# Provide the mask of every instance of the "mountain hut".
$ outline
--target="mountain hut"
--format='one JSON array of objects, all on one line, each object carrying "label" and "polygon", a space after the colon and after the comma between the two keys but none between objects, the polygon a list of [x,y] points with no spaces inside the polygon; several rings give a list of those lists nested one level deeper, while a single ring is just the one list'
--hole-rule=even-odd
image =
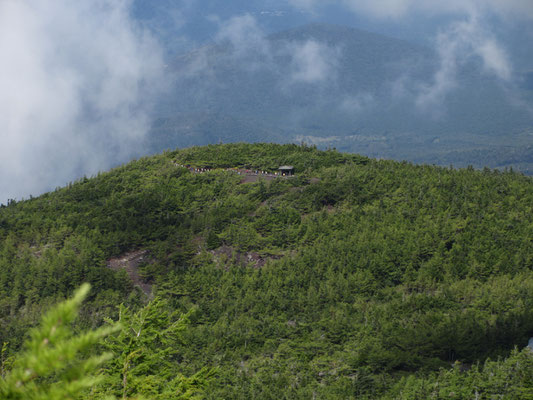
[{"label": "mountain hut", "polygon": [[294,175],[294,167],[292,166],[280,166],[278,169],[280,173],[280,175],[285,176],[290,176]]}]

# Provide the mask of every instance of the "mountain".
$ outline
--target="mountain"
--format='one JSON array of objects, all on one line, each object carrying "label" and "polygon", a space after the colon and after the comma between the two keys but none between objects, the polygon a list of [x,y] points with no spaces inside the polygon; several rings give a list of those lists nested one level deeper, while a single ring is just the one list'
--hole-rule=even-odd
[{"label": "mountain", "polygon": [[[305,145],[247,144],[240,143],[187,148],[147,157],[38,197],[0,207],[0,341],[4,343],[0,395],[23,385],[50,384],[61,377],[67,380],[80,371],[63,372],[40,379],[3,381],[12,368],[25,376],[21,362],[47,361],[48,350],[63,354],[82,341],[49,349],[50,340],[69,338],[62,327],[61,337],[31,333],[32,346],[18,350],[49,305],[68,297],[85,281],[93,288],[73,328],[74,332],[100,327],[109,318],[122,321],[122,330],[110,332],[98,349],[108,349],[114,358],[101,368],[105,379],[88,391],[79,390],[73,398],[138,397],[167,398],[181,392],[203,379],[204,398],[323,398],[402,399],[439,397],[521,398],[532,391],[533,355],[525,347],[533,332],[533,261],[531,249],[533,179],[513,172],[447,168],[375,159]],[[295,176],[275,175],[280,165],[293,165]],[[52,317],[45,319],[43,332],[57,332]]]},{"label": "mountain", "polygon": [[533,138],[531,104],[530,75],[526,72],[517,83],[503,83],[487,73],[481,64],[474,61],[460,63],[455,76],[448,81],[449,91],[440,96],[434,79],[441,66],[437,54],[429,49],[400,40],[351,28],[320,24],[311,24],[298,28],[243,42],[222,42],[204,46],[174,59],[168,68],[176,76],[173,88],[157,107],[157,120],[151,131],[154,151],[177,146],[245,140],[250,141],[305,142],[383,158],[405,159],[420,162],[496,168],[514,167],[526,172],[533,170],[531,160],[526,157],[512,163],[508,163],[508,152],[519,154],[525,146],[531,146]]}]

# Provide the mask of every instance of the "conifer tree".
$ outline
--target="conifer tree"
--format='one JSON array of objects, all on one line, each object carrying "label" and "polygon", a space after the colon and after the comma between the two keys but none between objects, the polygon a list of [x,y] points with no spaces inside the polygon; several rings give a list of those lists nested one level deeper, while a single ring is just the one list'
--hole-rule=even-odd
[{"label": "conifer tree", "polygon": [[98,371],[99,367],[110,358],[110,354],[90,355],[89,350],[95,346],[102,338],[120,328],[115,324],[97,330],[75,335],[71,326],[77,315],[80,305],[87,295],[90,287],[87,283],[80,287],[72,298],[60,304],[47,313],[43,318],[40,327],[33,329],[30,335],[30,339],[26,341],[22,352],[0,379],[0,398],[7,400],[52,400],[75,399],[81,398],[86,389],[94,387],[102,378]]},{"label": "conifer tree", "polygon": [[108,336],[103,342],[104,347],[113,354],[112,360],[106,364],[105,371],[106,377],[100,388],[95,391],[101,395],[112,395],[122,398],[141,396],[151,399],[172,399],[181,400],[202,398],[202,391],[208,378],[214,374],[213,370],[203,369],[189,378],[179,372],[179,355],[177,351],[178,345],[181,341],[181,332],[188,327],[190,313],[184,314],[173,311],[164,300],[157,298],[137,312],[133,312],[123,305],[120,306],[119,321],[122,329],[116,333]]}]

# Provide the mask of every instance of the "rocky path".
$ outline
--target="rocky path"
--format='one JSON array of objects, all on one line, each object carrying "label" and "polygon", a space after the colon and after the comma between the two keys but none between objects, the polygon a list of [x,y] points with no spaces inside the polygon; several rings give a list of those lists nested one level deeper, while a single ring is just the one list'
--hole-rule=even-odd
[{"label": "rocky path", "polygon": [[109,268],[114,270],[125,269],[128,275],[136,286],[138,286],[146,295],[150,297],[152,292],[152,285],[143,282],[140,276],[138,269],[139,265],[145,260],[148,253],[147,250],[138,250],[123,254],[119,257],[109,259],[107,264]]},{"label": "rocky path", "polygon": [[195,173],[202,173],[219,170],[222,170],[235,173],[243,177],[240,183],[249,183],[254,182],[262,178],[266,180],[272,180],[276,178],[284,178],[289,177],[277,172],[272,173],[272,172],[261,170],[254,170],[234,168],[216,169],[190,167],[192,166],[175,163],[173,164],[178,167],[187,168],[190,172]]}]

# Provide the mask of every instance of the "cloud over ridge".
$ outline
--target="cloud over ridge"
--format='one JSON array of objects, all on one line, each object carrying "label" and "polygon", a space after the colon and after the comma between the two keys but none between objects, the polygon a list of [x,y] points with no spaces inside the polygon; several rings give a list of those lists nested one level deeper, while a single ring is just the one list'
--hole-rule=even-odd
[{"label": "cloud over ridge", "polygon": [[7,0],[0,3],[0,140],[0,204],[8,199],[37,194],[86,174],[92,174],[131,157],[142,142],[148,129],[149,98],[159,90],[163,69],[162,52],[152,36],[135,24],[129,13],[131,2],[124,0],[88,0],[84,2],[32,0]]}]

